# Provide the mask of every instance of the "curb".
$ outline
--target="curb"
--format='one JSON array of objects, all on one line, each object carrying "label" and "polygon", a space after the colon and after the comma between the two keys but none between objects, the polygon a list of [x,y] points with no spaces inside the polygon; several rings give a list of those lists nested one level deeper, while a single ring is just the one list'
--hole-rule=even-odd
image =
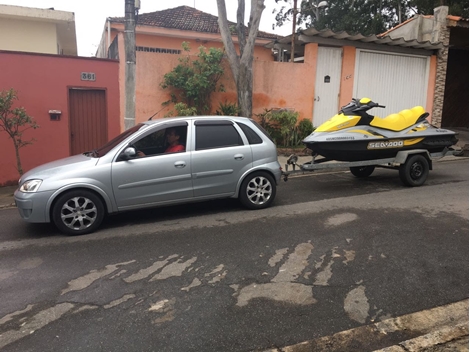
[{"label": "curb", "polygon": [[397,345],[374,351],[372,352],[401,352],[422,351],[431,347],[441,345],[461,339],[469,334],[468,323],[462,323],[452,327],[444,327],[442,328],[422,336],[402,342]]},{"label": "curb", "polygon": [[14,208],[16,208],[16,204],[14,202],[9,204],[0,205],[0,210]]},{"label": "curb", "polygon": [[461,301],[442,306],[389,319],[376,323],[336,333],[332,335],[310,340],[293,345],[266,350],[263,352],[326,352],[355,351],[398,352],[423,351],[430,347],[440,345],[463,338],[468,336],[468,298]]}]

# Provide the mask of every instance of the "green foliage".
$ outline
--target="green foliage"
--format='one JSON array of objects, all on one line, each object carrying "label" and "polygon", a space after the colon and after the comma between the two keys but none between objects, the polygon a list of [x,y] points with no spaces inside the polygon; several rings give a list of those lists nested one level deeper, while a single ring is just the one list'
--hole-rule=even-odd
[{"label": "green foliage", "polygon": [[171,111],[163,117],[178,116],[196,116],[197,114],[197,109],[194,107],[189,107],[184,103],[179,102],[181,103],[176,103],[174,106],[174,110]]},{"label": "green foliage", "polygon": [[216,112],[217,115],[226,116],[239,116],[240,110],[237,104],[235,103],[230,103],[226,102],[224,103],[219,103],[219,108]]},{"label": "green foliage", "polygon": [[[197,114],[205,114],[211,111],[210,101],[211,93],[224,90],[224,86],[218,83],[224,72],[221,62],[224,54],[222,50],[214,48],[209,48],[207,52],[205,47],[200,47],[197,59],[191,60],[189,54],[179,58],[179,64],[170,72],[164,75],[163,82],[159,85],[164,89],[169,89],[171,98],[163,104],[174,103],[184,103],[186,106],[195,108]],[[189,44],[185,42],[182,45],[185,52],[189,53]]]},{"label": "green foliage", "polygon": [[17,162],[17,170],[21,176],[23,172],[19,153],[19,149],[33,143],[35,139],[27,140],[22,140],[23,132],[30,128],[35,129],[39,127],[31,116],[28,115],[24,107],[13,107],[14,100],[18,100],[17,92],[12,88],[5,91],[0,91],[0,131],[5,131],[13,141],[14,145]]},{"label": "green foliage", "polygon": [[286,110],[272,110],[265,109],[263,113],[257,115],[260,124],[271,136],[274,140],[276,145],[279,147],[293,147],[300,146],[303,139],[312,132],[313,132],[314,128],[311,121],[307,119],[298,120],[299,113],[294,111]]},{"label": "green foliage", "polygon": [[[328,1],[328,8],[316,10],[315,5],[321,1],[307,0],[302,0],[300,4],[299,12],[297,18],[297,24],[307,27],[314,27],[320,30],[327,28],[337,32],[340,31],[346,31],[350,33],[360,33],[366,35],[375,34],[379,34],[403,22],[416,14],[432,15],[435,7],[445,5],[449,7],[449,14],[468,18],[469,8],[469,4],[468,0],[344,0]],[[289,5],[289,0],[274,0],[277,2],[286,3],[276,15],[276,25],[281,26],[286,22],[291,25],[293,10]]]},{"label": "green foliage", "polygon": [[298,137],[301,141],[306,137],[312,133],[315,129],[313,126],[311,119],[304,118],[299,121],[299,122],[296,128],[297,130]]}]

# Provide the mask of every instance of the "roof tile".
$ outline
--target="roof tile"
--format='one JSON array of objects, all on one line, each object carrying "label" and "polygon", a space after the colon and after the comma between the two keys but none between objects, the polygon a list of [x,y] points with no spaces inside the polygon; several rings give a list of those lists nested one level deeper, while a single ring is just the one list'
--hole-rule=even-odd
[{"label": "roof tile", "polygon": [[[218,17],[201,11],[188,6],[180,6],[178,7],[159,11],[148,13],[139,14],[137,18],[137,25],[183,30],[208,33],[220,33],[218,22]],[[257,37],[265,39],[275,39],[280,37],[274,34],[259,31]],[[111,22],[124,23],[125,19],[124,17],[112,17]],[[229,21],[230,26],[237,24]]]}]

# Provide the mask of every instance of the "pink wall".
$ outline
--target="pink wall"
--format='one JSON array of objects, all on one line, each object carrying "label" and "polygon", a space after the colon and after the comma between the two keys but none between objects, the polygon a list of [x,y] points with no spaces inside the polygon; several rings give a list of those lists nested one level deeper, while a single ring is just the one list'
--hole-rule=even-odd
[{"label": "pink wall", "polygon": [[[263,113],[265,109],[280,108],[292,108],[299,113],[299,119],[312,119],[314,99],[316,68],[318,56],[318,44],[314,43],[305,44],[304,63],[275,62],[270,49],[259,46],[255,47],[255,59],[253,63],[253,115]],[[136,123],[147,120],[151,116],[155,114],[156,118],[163,117],[171,110],[173,106],[165,107],[160,104],[170,99],[169,91],[159,87],[164,75],[172,70],[179,62],[180,55],[146,52],[138,51],[136,55]],[[179,33],[180,37],[174,37],[174,31],[158,29],[158,33],[146,34],[137,34],[137,45],[141,46],[174,49],[181,49],[181,44],[184,40],[190,43],[191,53],[195,60],[200,46],[223,48],[220,38],[208,36],[197,38],[200,33],[190,32]],[[356,53],[356,48],[352,46],[344,46],[340,89],[339,93],[338,108],[348,103],[353,96]],[[218,108],[220,103],[237,103],[237,97],[236,88],[228,62],[225,61],[225,74],[221,81],[225,88],[225,92],[213,93],[211,102],[213,115]],[[124,129],[125,93],[125,69],[123,32],[118,32],[119,53],[121,60],[119,72],[120,76],[121,105],[121,129]],[[433,93],[435,70],[435,65],[431,64],[428,97],[428,105],[433,103],[430,97]],[[182,40],[183,33],[188,36]]]},{"label": "pink wall", "polygon": [[[274,62],[269,48],[259,47],[255,48],[255,56],[259,58],[253,62],[253,71],[254,75],[253,110],[254,115],[262,113],[265,109],[278,108],[292,108],[300,113],[300,118],[312,118],[313,104],[313,91],[315,79],[315,75],[317,44],[310,44],[306,46],[305,63]],[[164,75],[172,70],[179,62],[180,55],[137,51],[136,56],[136,123],[144,121],[156,113],[155,118],[164,117],[173,107],[165,107],[161,104],[170,98],[169,91],[160,87]],[[236,88],[228,62],[224,61],[225,73],[220,82],[225,86],[225,92],[214,93],[212,97],[212,112],[214,115],[221,102],[237,103]],[[164,42],[158,41],[155,36],[146,36],[138,35],[137,45],[164,48],[181,48],[181,39],[173,40],[166,37]],[[124,130],[125,94],[125,63],[122,59],[119,71],[120,76],[121,100],[121,129]],[[122,33],[118,33],[119,56],[124,59],[124,42]],[[196,44],[200,46],[200,42],[192,41],[191,45],[192,53],[197,54]],[[209,48],[213,43],[203,43]]]},{"label": "pink wall", "polygon": [[[25,53],[0,51],[0,90],[16,89],[19,99],[14,106],[23,106],[26,110],[27,114],[33,117],[40,127],[35,130],[30,129],[24,133],[24,140],[35,139],[34,144],[20,148],[20,154],[23,168],[25,172],[41,164],[60,158],[70,156],[68,88],[98,88],[106,90],[108,139],[112,138],[120,132],[120,119],[118,75],[119,63],[114,60]],[[13,143],[5,132],[0,131],[0,149],[3,155],[0,161],[0,185],[13,184],[17,183],[19,175],[16,169],[16,161]],[[80,77],[81,72],[95,72],[97,81],[81,81]],[[60,110],[62,114],[59,121],[51,121],[48,110]]]},{"label": "pink wall", "polygon": [[[165,107],[161,105],[170,98],[169,91],[161,89],[160,84],[163,80],[163,76],[179,64],[181,55],[136,51],[136,123],[144,121],[156,113],[155,118],[162,118],[173,109],[172,105]],[[287,107],[282,86],[268,86],[269,82],[274,82],[278,79],[277,75],[284,75],[291,72],[292,64],[274,62],[271,50],[260,46],[255,46],[254,61],[254,114],[263,112],[264,108],[281,107]],[[182,50],[182,42],[185,41],[189,43],[191,49],[190,53],[196,59],[201,45],[207,48],[213,47],[223,49],[223,45],[219,37],[199,39],[191,38],[183,39],[155,34],[149,35],[136,33],[136,46]],[[237,103],[236,89],[229,64],[225,61],[225,75],[220,81],[226,88],[226,93],[215,93],[212,98],[212,111],[214,115],[221,102]],[[124,130],[125,98],[125,64],[124,37],[122,32],[117,32],[119,56],[121,60],[119,71],[121,120],[120,120],[121,130]],[[301,64],[295,64],[293,78],[295,80],[302,81]],[[272,95],[272,90],[276,91],[277,96]],[[186,32],[191,36],[196,32]],[[120,25],[113,24],[116,29]],[[264,105],[267,101],[271,105]],[[295,81],[289,84],[295,85]]]}]

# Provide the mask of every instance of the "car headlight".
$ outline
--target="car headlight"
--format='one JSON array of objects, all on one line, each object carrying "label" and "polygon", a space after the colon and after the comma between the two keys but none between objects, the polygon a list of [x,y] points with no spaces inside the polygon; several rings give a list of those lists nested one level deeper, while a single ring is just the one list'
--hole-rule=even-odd
[{"label": "car headlight", "polygon": [[22,192],[30,193],[35,192],[38,190],[42,182],[42,180],[28,180],[22,184],[19,190]]}]

